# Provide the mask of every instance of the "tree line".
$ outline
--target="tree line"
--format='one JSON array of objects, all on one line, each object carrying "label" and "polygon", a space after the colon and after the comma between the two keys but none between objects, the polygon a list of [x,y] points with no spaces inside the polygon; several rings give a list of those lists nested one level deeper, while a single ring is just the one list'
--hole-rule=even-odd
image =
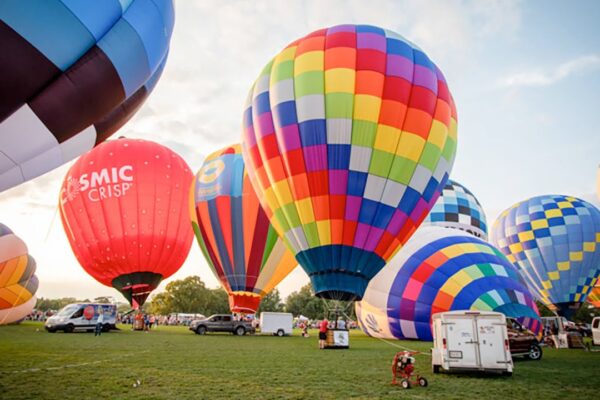
[{"label": "tree line", "polygon": [[[229,305],[228,296],[225,290],[221,288],[215,289],[208,288],[199,276],[190,276],[183,279],[170,282],[166,287],[164,291],[156,294],[142,307],[145,312],[161,315],[167,315],[173,313],[191,313],[208,315],[220,313],[229,313]],[[279,312],[289,312],[296,316],[302,315],[311,319],[320,319],[327,316],[327,310],[333,306],[320,298],[315,297],[311,285],[307,284],[298,291],[290,294],[284,303],[279,292],[276,288],[262,299],[257,314],[264,311]],[[39,298],[35,308],[42,311],[51,310],[57,310],[71,303],[88,302],[111,303],[110,299],[105,297],[80,300],[70,297],[56,299]],[[353,316],[354,308],[350,303],[334,304]],[[130,309],[127,303],[119,304],[119,311],[123,312]]]}]

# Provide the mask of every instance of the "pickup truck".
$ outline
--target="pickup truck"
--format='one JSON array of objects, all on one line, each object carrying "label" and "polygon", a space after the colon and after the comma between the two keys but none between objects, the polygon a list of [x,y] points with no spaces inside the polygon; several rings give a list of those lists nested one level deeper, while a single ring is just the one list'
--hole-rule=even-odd
[{"label": "pickup truck", "polygon": [[203,335],[207,332],[230,332],[238,336],[244,335],[247,333],[255,333],[255,329],[250,322],[237,320],[230,314],[216,314],[206,318],[192,321],[189,326],[189,329],[200,335]]}]

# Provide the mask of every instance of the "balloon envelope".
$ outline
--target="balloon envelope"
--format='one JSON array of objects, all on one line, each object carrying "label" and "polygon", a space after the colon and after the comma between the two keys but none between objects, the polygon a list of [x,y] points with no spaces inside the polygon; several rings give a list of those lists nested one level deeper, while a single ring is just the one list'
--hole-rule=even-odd
[{"label": "balloon envelope", "polygon": [[35,276],[36,264],[33,258],[29,255],[25,243],[8,228],[4,225],[0,223],[0,325],[16,322],[22,319],[29,314],[35,305],[35,294],[39,285],[37,277]]},{"label": "balloon envelope", "polygon": [[487,225],[484,211],[480,203],[468,189],[459,183],[449,179],[443,190],[441,195],[432,208],[426,219],[423,222],[423,226],[428,225],[439,226],[458,229],[468,232],[479,238],[487,241]]},{"label": "balloon envelope", "polygon": [[494,224],[492,231],[492,241],[518,268],[532,292],[546,305],[552,308],[557,308],[559,313],[568,318],[584,300],[595,284],[600,273],[600,211],[590,203],[574,197],[558,195],[545,195],[531,198],[515,205],[503,212]]},{"label": "balloon envelope", "polygon": [[134,305],[142,305],[149,294],[161,281],[176,272],[184,262],[190,249],[193,235],[189,225],[187,200],[188,192],[192,179],[192,173],[183,159],[168,148],[150,141],[127,139],[119,139],[101,144],[78,159],[69,170],[62,185],[60,196],[60,212],[63,226],[75,255],[82,266],[91,276],[104,285],[115,287]]},{"label": "balloon envelope", "polygon": [[356,314],[361,327],[368,335],[384,338],[432,340],[431,318],[433,314],[446,311],[465,310],[495,311],[523,320],[527,318],[526,325],[537,334],[541,328],[539,314],[532,295],[514,265],[509,262],[506,257],[490,244],[467,233],[440,227],[420,227],[407,243],[371,281],[362,300],[356,303]]},{"label": "balloon envelope", "polygon": [[0,192],[45,173],[82,154],[104,140],[122,126],[141,106],[159,78],[165,64],[174,20],[172,0],[108,0],[89,2],[58,0],[35,0],[23,2],[14,1],[3,2],[0,8],[0,47],[4,53],[0,80]]},{"label": "balloon envelope", "polygon": [[314,32],[290,44],[265,67],[250,91],[244,114],[243,151],[249,174],[262,204],[274,226],[310,277],[317,297],[347,299],[361,298],[368,282],[417,228],[439,196],[453,163],[456,145],[456,109],[442,73],[424,52],[396,33],[373,26],[359,25],[340,25]]},{"label": "balloon envelope", "polygon": [[600,284],[597,284],[592,290],[588,296],[587,298],[587,302],[597,308],[600,308]]},{"label": "balloon envelope", "polygon": [[230,306],[232,311],[254,313],[258,308],[261,298],[269,292],[298,265],[268,220],[249,181],[239,145],[234,145],[218,151],[208,156],[193,182],[190,197],[192,222],[198,242],[213,272],[230,296]]}]

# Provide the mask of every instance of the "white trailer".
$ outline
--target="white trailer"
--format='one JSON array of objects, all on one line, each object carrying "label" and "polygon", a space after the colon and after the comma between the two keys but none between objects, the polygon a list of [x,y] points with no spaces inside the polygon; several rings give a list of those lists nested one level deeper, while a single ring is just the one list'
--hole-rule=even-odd
[{"label": "white trailer", "polygon": [[433,324],[434,347],[432,351],[432,364],[433,372],[437,373],[441,371],[494,371],[501,372],[506,375],[512,375],[513,364],[508,341],[506,318],[502,313],[479,311],[452,311],[434,314],[432,318]]},{"label": "white trailer", "polygon": [[595,345],[600,346],[600,317],[594,317],[592,321],[592,333],[593,345]]},{"label": "white trailer", "polygon": [[261,333],[269,333],[277,336],[292,335],[293,316],[291,313],[273,312],[261,312],[260,316],[260,320],[259,324]]}]

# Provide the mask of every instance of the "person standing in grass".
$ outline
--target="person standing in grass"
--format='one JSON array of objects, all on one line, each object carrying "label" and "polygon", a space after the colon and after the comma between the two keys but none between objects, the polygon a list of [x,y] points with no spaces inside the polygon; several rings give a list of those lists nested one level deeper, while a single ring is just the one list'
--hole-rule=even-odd
[{"label": "person standing in grass", "polygon": [[103,308],[104,307],[100,306],[98,308],[98,314],[97,321],[95,329],[95,336],[100,336],[102,331],[103,326],[104,316]]},{"label": "person standing in grass", "polygon": [[319,327],[319,348],[324,350],[325,346],[327,337],[328,323],[329,323],[327,319],[325,318],[320,322]]}]

